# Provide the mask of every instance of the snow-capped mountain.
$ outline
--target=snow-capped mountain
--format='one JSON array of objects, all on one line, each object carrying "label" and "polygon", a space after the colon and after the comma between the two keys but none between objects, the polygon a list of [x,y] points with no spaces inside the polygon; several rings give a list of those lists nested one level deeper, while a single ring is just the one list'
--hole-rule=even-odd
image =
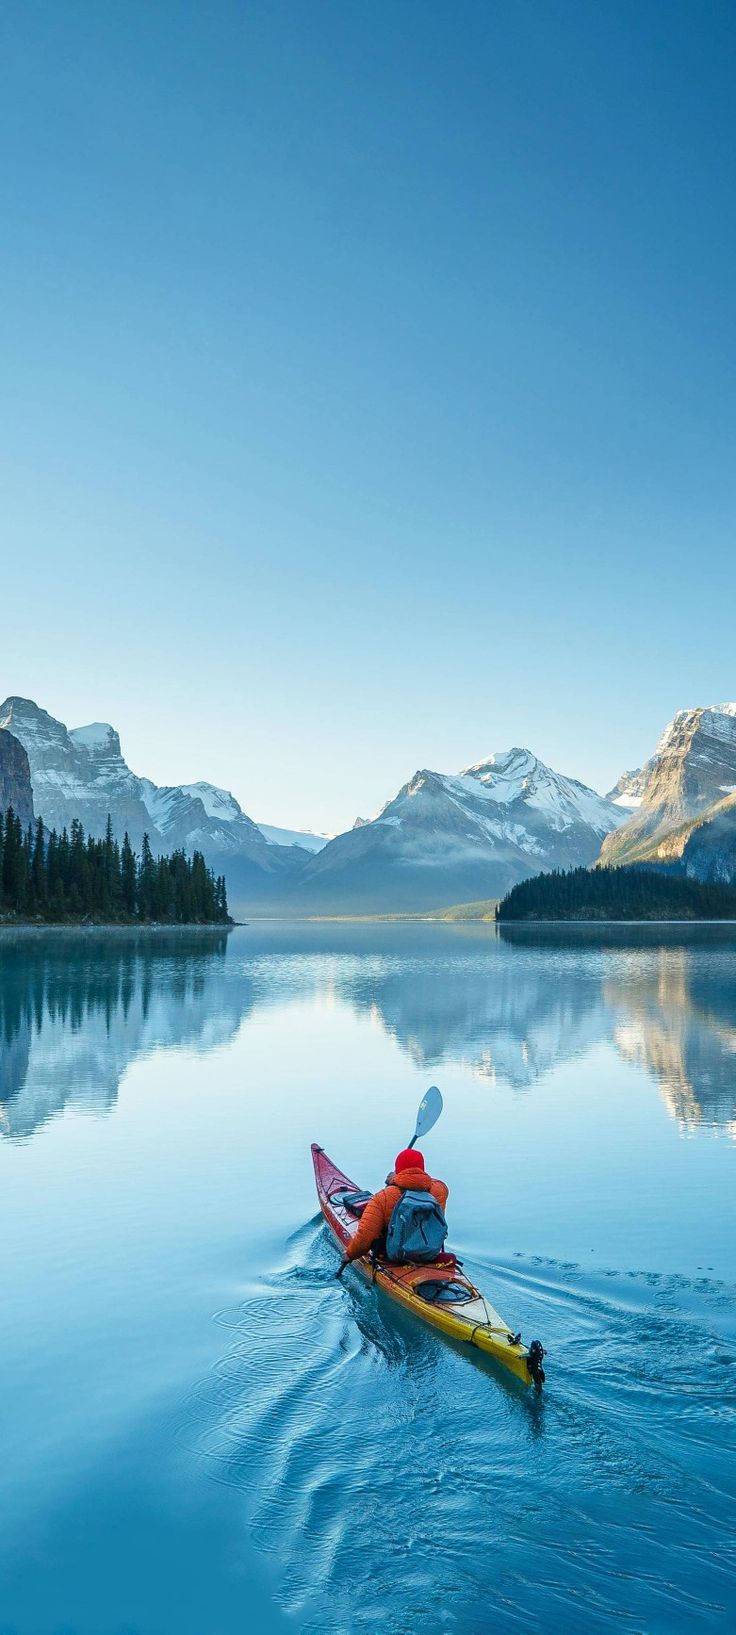
[{"label": "snow-capped mountain", "polygon": [[254,822],[245,814],[233,794],[204,782],[177,786],[157,786],[147,779],[141,779],[141,786],[146,806],[167,849],[182,847],[186,850],[216,851],[220,854],[235,853],[258,855],[263,852],[263,837]]},{"label": "snow-capped mountain", "polygon": [[274,879],[296,871],[307,858],[307,852],[294,845],[279,845],[270,841],[243,811],[233,795],[205,781],[164,788],[132,772],[124,759],[117,731],[106,722],[70,729],[30,700],[10,696],[0,707],[0,727],[14,734],[28,755],[36,814],[41,816],[48,828],[61,829],[77,817],[87,832],[100,837],[104,833],[109,812],[118,841],[127,831],[136,849],[147,832],[154,851],[202,850],[212,867],[256,895],[269,888]]},{"label": "snow-capped mountain", "polygon": [[[616,815],[610,812],[610,803],[584,784],[555,772],[527,750],[515,748],[507,752],[491,755],[485,760],[473,765],[460,775],[462,779],[473,779],[482,785],[486,796],[496,805],[517,813],[523,808],[532,829],[543,828],[559,833],[581,824],[589,827],[596,833],[606,833],[616,821]],[[463,786],[467,793],[472,793],[470,784]]]},{"label": "snow-capped mountain", "polygon": [[0,707],[0,727],[12,732],[26,750],[30,766],[35,811],[48,827],[60,830],[74,818],[80,819],[88,833],[103,835],[109,811],[120,839],[127,829],[133,844],[139,846],[144,832],[152,826],[141,794],[140,782],[125,764],[117,732],[107,724],[98,723],[69,732],[65,725],[29,700],[10,696]]},{"label": "snow-capped mountain", "polygon": [[230,792],[203,780],[165,788],[133,773],[123,756],[119,736],[110,724],[97,722],[71,730],[32,701],[11,696],[0,707],[0,737],[17,742],[15,770],[24,750],[29,761],[34,813],[59,830],[78,817],[89,834],[103,835],[109,812],[118,840],[127,831],[137,850],[146,831],[154,851],[201,850],[213,870],[225,874],[234,913],[362,913],[433,910],[451,904],[501,896],[516,882],[540,871],[602,862],[658,862],[703,879],[736,881],[736,703],[680,711],[667,726],[651,759],[640,769],[624,773],[606,798],[576,780],[557,773],[527,749],[517,748],[490,756],[455,774],[419,770],[372,820],[358,819],[351,831],[332,837],[253,822]]},{"label": "snow-capped mountain", "polygon": [[[710,841],[704,827],[719,818],[718,845],[729,847],[730,822],[729,811],[736,793],[736,703],[680,710],[666,727],[651,758],[642,771],[643,782],[640,805],[625,824],[603,842],[601,861],[616,864],[647,861],[688,864],[686,850],[697,827],[699,839],[692,849],[701,860],[699,869],[691,868],[700,878]],[[732,864],[736,873],[736,856]]]},{"label": "snow-capped mountain", "polygon": [[592,862],[598,854],[602,838],[625,819],[625,812],[576,780],[558,774],[524,748],[490,756],[454,776],[420,770],[373,819],[336,838],[305,866],[293,888],[294,901],[346,912],[404,909],[429,910],[455,902],[502,895],[516,881],[543,870]]}]

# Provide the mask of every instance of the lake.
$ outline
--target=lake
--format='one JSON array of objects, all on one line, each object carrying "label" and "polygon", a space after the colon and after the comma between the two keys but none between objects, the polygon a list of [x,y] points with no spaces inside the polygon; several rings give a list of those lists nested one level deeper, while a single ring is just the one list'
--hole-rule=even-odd
[{"label": "lake", "polygon": [[[736,1619],[736,1302],[736,928],[725,928],[267,924],[223,932],[0,932],[0,1241],[4,1244],[0,1332],[0,1635],[237,1635],[295,1630],[308,1635],[484,1635],[494,1632],[725,1631]],[[316,1139],[359,1184],[376,1188],[412,1132],[418,1100],[431,1082],[441,1086],[446,1110],[423,1146],[428,1167],[448,1182],[451,1244],[509,1322],[547,1347],[547,1385],[540,1399],[404,1316],[353,1273],[336,1283],[337,1255],[317,1214],[309,1149]]]}]

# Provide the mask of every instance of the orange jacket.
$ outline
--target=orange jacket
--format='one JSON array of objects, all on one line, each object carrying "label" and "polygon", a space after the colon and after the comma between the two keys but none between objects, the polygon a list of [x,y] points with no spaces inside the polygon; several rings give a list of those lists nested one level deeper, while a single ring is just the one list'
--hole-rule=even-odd
[{"label": "orange jacket", "polygon": [[366,1253],[387,1231],[393,1209],[403,1190],[429,1190],[444,1211],[448,1196],[448,1188],[444,1182],[432,1178],[422,1169],[404,1169],[398,1177],[392,1174],[387,1185],[373,1196],[367,1204],[360,1218],[357,1231],[344,1251],[346,1259],[351,1261]]}]

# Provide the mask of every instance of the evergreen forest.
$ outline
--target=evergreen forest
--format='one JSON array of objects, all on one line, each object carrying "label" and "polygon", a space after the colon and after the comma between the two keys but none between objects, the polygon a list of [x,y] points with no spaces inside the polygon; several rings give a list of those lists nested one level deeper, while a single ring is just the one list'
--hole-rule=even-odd
[{"label": "evergreen forest", "polygon": [[636,866],[580,868],[541,874],[515,885],[497,907],[497,920],[661,920],[736,919],[736,887],[712,882],[703,882],[662,870]]},{"label": "evergreen forest", "polygon": [[110,923],[229,924],[225,879],[210,872],[200,851],[189,857],[181,850],[156,858],[145,834],[139,856],[133,851],[127,832],[121,846],[114,837],[109,816],[104,839],[86,836],[78,819],[60,834],[46,831],[41,819],[24,830],[12,807],[0,815],[0,916],[50,922],[88,921]]}]

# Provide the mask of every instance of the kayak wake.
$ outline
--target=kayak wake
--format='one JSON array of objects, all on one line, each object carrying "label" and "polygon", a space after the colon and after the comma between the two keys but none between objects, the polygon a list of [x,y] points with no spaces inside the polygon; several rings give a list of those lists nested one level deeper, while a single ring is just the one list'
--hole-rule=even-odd
[{"label": "kayak wake", "polygon": [[[320,1222],[295,1232],[286,1263],[244,1290],[240,1302],[218,1314],[228,1347],[191,1401],[182,1437],[215,1478],[238,1493],[250,1534],[273,1566],[279,1602],[304,1635],[407,1634],[487,1635],[489,1604],[498,1635],[532,1631],[553,1616],[570,1635],[609,1635],[614,1620],[670,1635],[722,1629],[736,1593],[731,1516],[736,1495],[733,1423],[736,1404],[736,1291],[712,1279],[690,1280],[623,1270],[599,1271],[532,1257],[465,1262],[473,1277],[494,1287],[529,1331],[540,1328],[560,1362],[548,1397],[521,1392],[510,1375],[496,1371],[497,1390],[489,1397],[486,1358],[442,1339],[356,1276],[339,1291],[334,1281],[335,1252]],[[402,1605],[395,1605],[398,1562],[402,1585]],[[624,1563],[625,1578],[611,1572],[613,1560]]]}]

